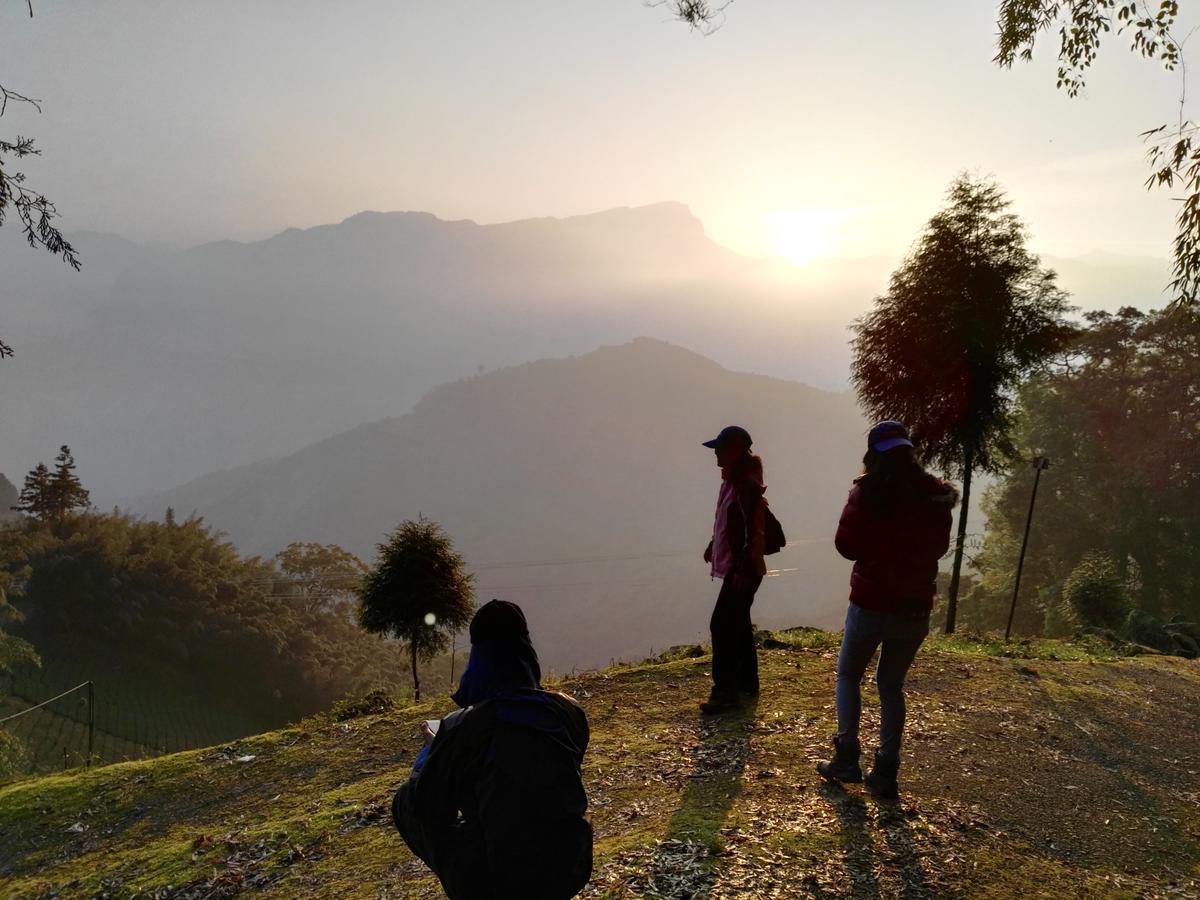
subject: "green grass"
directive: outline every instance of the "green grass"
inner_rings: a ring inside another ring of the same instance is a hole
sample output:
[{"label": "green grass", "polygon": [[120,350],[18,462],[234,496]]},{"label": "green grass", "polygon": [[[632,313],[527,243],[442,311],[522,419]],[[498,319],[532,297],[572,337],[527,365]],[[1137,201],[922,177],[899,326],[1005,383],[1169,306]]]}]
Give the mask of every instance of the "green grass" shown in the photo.
[{"label": "green grass", "polygon": [[[586,897],[1078,897],[1189,896],[1200,892],[1200,665],[1163,657],[1114,658],[1102,648],[1046,641],[1004,647],[987,638],[932,639],[911,674],[903,805],[878,804],[856,786],[844,790],[821,783],[812,770],[833,732],[833,665],[839,636],[804,629],[762,635],[762,693],[756,705],[717,720],[700,718],[695,705],[707,690],[710,658],[679,650],[658,661],[561,679],[588,711],[593,735],[584,770],[596,835],[596,867]],[[442,696],[423,704],[337,723],[331,715],[225,746],[33,779],[0,787],[0,896],[17,897],[228,896],[246,890],[281,897],[439,897],[436,879],[408,852],[389,824],[389,803],[419,746],[418,722],[449,708]],[[877,719],[872,686],[865,686],[865,743]]]}]

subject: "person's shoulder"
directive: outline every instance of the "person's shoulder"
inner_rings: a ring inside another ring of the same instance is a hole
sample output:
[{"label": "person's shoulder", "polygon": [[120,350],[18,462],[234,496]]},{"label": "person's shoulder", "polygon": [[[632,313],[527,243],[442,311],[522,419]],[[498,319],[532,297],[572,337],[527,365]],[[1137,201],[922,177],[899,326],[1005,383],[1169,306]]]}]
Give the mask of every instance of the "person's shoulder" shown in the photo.
[{"label": "person's shoulder", "polygon": [[564,691],[543,689],[542,692],[552,702],[562,706],[576,709],[582,712],[583,710],[581,704],[572,696]]}]

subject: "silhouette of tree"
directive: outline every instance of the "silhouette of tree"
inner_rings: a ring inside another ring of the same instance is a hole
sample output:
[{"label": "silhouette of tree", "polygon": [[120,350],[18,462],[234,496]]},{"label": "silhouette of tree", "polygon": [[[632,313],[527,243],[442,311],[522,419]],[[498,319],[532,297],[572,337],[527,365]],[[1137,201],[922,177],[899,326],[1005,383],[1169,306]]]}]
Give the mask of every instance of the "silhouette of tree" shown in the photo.
[{"label": "silhouette of tree", "polygon": [[364,577],[358,593],[360,601],[360,625],[369,632],[390,636],[407,642],[410,654],[415,696],[420,701],[420,686],[417,668],[418,659],[427,660],[446,649],[452,635],[468,625],[474,609],[474,576],[466,572],[463,558],[454,550],[451,540],[440,526],[422,516],[402,523],[379,547],[376,566]]},{"label": "silhouette of tree", "polygon": [[[41,247],[60,257],[77,272],[82,264],[77,253],[53,222],[59,215],[55,206],[45,195],[27,185],[25,173],[13,169],[15,162],[30,156],[41,155],[32,138],[16,135],[14,140],[0,139],[0,227],[4,224],[9,215],[15,213],[30,247]],[[10,103],[27,104],[41,112],[40,101],[0,84],[0,118],[6,113]],[[12,355],[12,349],[0,339],[0,359]],[[29,14],[33,15],[32,0],[28,0]]]},{"label": "silhouette of tree", "polygon": [[[1031,61],[1036,43],[1043,34],[1057,32],[1059,40],[1057,86],[1075,98],[1085,85],[1086,74],[1098,56],[1102,40],[1111,33],[1128,36],[1131,51],[1180,75],[1179,114],[1175,123],[1165,123],[1142,132],[1149,145],[1147,156],[1152,172],[1145,182],[1146,188],[1183,186],[1185,193],[1176,219],[1177,230],[1173,245],[1174,267],[1170,286],[1179,305],[1193,306],[1200,287],[1200,125],[1187,117],[1187,69],[1184,50],[1192,32],[1181,38],[1175,33],[1180,4],[1174,0],[1162,0],[1157,4],[1126,0],[1001,0],[997,15],[997,52],[993,62],[1010,69],[1016,60]],[[714,3],[703,0],[655,0],[647,5],[667,7],[676,18],[706,35],[722,25],[729,2]]]},{"label": "silhouette of tree", "polygon": [[55,461],[55,469],[48,486],[49,514],[56,521],[61,522],[71,513],[79,509],[86,509],[90,504],[90,493],[84,488],[75,472],[76,464],[68,445],[62,445]]},{"label": "silhouette of tree", "polygon": [[1074,332],[1063,318],[1070,308],[1053,272],[1040,267],[1040,260],[1025,248],[1025,228],[996,183],[961,175],[949,188],[946,207],[931,219],[912,252],[892,276],[888,293],[875,299],[874,309],[856,321],[851,375],[861,403],[873,416],[905,421],[925,459],[962,478],[963,487],[953,568],[949,587],[946,633],[954,631],[972,477],[974,471],[997,472],[1013,449],[1009,434],[1012,423],[1012,397],[1023,377],[1065,346]]},{"label": "silhouette of tree", "polygon": [[51,474],[47,466],[40,462],[25,477],[18,503],[14,508],[40,521],[49,520],[51,513],[50,485],[51,479]]},{"label": "silhouette of tree", "polygon": [[[1200,622],[1200,472],[1200,396],[1200,317],[1182,312],[1144,312],[1127,307],[1115,313],[1089,312],[1088,325],[1051,369],[1027,381],[1019,392],[1014,440],[1026,457],[1034,452],[1050,457],[1055,465],[1045,474],[1017,609],[1023,633],[1036,633],[1062,593],[1066,580],[1089,554],[1098,553],[1112,560],[1138,611],[1161,621],[1173,616]],[[987,535],[976,563],[982,582],[969,598],[969,625],[982,629],[1003,626],[1012,592],[1012,581],[1034,473],[1027,464],[1016,465],[986,494]]]}]

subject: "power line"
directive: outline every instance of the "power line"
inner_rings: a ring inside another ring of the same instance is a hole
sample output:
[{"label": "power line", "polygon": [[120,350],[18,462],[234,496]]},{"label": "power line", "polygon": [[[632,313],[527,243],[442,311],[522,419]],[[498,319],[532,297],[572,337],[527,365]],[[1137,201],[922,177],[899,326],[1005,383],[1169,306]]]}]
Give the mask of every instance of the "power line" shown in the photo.
[{"label": "power line", "polygon": [[92,682],[85,682],[58,695],[19,712],[0,719],[0,724],[13,720],[36,710],[65,697],[81,689],[89,686]]}]

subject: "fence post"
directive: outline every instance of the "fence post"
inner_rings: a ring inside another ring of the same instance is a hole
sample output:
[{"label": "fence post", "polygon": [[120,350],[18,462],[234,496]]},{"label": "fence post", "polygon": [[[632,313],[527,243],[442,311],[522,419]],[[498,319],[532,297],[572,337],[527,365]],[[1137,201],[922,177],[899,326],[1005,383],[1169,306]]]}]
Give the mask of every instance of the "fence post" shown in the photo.
[{"label": "fence post", "polygon": [[86,766],[90,767],[93,757],[95,714],[95,698],[94,681],[88,680],[88,706],[89,712],[88,735],[88,751],[87,755]]}]

